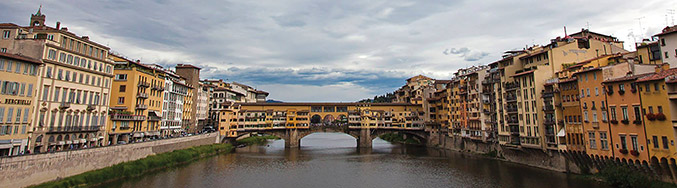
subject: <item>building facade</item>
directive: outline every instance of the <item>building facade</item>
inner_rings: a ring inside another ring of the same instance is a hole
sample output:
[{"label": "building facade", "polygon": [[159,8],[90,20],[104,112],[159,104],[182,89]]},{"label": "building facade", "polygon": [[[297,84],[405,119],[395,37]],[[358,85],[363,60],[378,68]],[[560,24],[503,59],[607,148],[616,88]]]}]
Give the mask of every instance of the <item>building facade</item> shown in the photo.
[{"label": "building facade", "polygon": [[30,135],[33,131],[33,126],[32,126],[34,114],[37,106],[37,95],[39,79],[42,64],[39,60],[19,55],[0,52],[0,156],[6,156],[17,155],[29,152],[28,147]]}]

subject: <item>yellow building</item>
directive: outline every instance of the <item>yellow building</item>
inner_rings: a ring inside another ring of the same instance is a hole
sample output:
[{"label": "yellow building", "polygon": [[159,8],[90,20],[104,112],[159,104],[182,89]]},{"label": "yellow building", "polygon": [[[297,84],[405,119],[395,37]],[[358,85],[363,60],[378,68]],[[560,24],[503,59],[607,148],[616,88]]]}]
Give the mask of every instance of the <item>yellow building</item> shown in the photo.
[{"label": "yellow building", "polygon": [[104,127],[106,123],[110,96],[111,80],[113,76],[113,65],[107,58],[109,48],[90,40],[88,36],[78,36],[56,22],[56,28],[45,25],[46,16],[39,11],[31,16],[29,26],[18,26],[14,24],[2,24],[0,28],[10,36],[0,40],[0,48],[12,54],[19,54],[41,60],[44,64],[44,68],[41,72],[41,78],[36,87],[38,91],[38,109],[31,119],[38,120],[30,122],[34,128],[28,149],[34,152],[54,151],[99,146],[106,144],[106,136]]},{"label": "yellow building", "polygon": [[640,92],[641,98],[642,111],[644,116],[647,142],[647,146],[649,150],[649,156],[651,159],[651,163],[662,162],[669,160],[674,161],[677,151],[677,147],[675,147],[675,128],[672,121],[675,117],[673,116],[672,102],[669,93],[674,93],[673,90],[668,90],[665,79],[673,80],[677,74],[677,69],[668,69],[669,64],[662,64],[664,65],[656,69],[656,72],[647,76],[637,79],[636,84]]},{"label": "yellow building", "polygon": [[27,151],[29,136],[32,131],[33,114],[37,105],[37,86],[39,79],[40,68],[42,64],[39,60],[18,55],[4,53],[0,52],[0,156],[8,156],[21,154]]},{"label": "yellow building", "polygon": [[636,46],[636,51],[635,51],[638,61],[639,64],[655,64],[660,65],[663,63],[661,54],[661,50],[658,41],[643,41],[645,42],[637,43]]},{"label": "yellow building", "polygon": [[112,84],[112,89],[111,96],[113,100],[111,106],[111,114],[107,130],[112,144],[116,144],[120,142],[128,143],[156,137],[160,136],[160,129],[161,114],[163,106],[164,77],[162,77],[162,72],[148,66],[142,64],[137,61],[129,60],[120,56],[112,54],[108,56],[115,62],[115,68],[114,70],[115,78]]}]

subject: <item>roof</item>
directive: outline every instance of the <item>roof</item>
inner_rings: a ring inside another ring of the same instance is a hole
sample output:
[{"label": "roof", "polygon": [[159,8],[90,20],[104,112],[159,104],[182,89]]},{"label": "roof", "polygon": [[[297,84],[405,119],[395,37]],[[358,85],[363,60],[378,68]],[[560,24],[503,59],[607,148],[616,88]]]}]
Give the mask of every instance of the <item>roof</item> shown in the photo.
[{"label": "roof", "polygon": [[516,77],[532,73],[536,70],[531,70],[529,71],[523,71],[525,72],[518,73],[512,76],[515,77]]},{"label": "roof", "polygon": [[259,90],[255,90],[255,93],[258,94],[263,94],[268,95],[269,93],[265,91]]},{"label": "roof", "polygon": [[452,82],[452,80],[435,80],[434,84],[447,84]]},{"label": "roof", "polygon": [[559,83],[565,83],[575,81],[577,81],[577,77],[570,77],[572,78],[560,79],[559,78]]},{"label": "roof", "polygon": [[361,105],[382,106],[421,106],[421,105],[406,103],[370,103],[342,102],[298,102],[288,103],[284,102],[282,103],[237,103],[235,104],[240,104],[242,106],[354,106]]},{"label": "roof", "polygon": [[542,49],[541,50],[535,53],[530,53],[527,55],[519,58],[521,59],[525,59],[531,57],[547,52],[549,50]]},{"label": "roof", "polygon": [[661,33],[654,35],[655,36],[661,36],[677,32],[677,25],[673,25],[675,26],[669,26],[663,29]]},{"label": "roof", "polygon": [[581,70],[577,72],[573,73],[576,74],[584,73],[592,71],[601,70],[601,68],[597,67],[596,68],[592,68]]},{"label": "roof", "polygon": [[677,68],[672,68],[670,69],[661,71],[661,72],[651,74],[638,79],[637,81],[639,82],[652,81],[664,79],[669,76],[677,75]]},{"label": "roof", "polygon": [[638,78],[646,76],[655,73],[645,73],[647,74],[631,75],[627,75],[622,77],[610,79],[603,82],[604,83],[608,83],[619,82],[635,80]]},{"label": "roof", "polygon": [[190,68],[199,69],[197,70],[201,69],[201,68],[194,66],[190,64],[177,64],[176,68]]},{"label": "roof", "polygon": [[39,60],[29,57],[18,54],[13,54],[0,52],[0,57],[10,58],[11,59],[18,60],[22,61],[27,62],[38,64],[42,64],[43,63]]}]

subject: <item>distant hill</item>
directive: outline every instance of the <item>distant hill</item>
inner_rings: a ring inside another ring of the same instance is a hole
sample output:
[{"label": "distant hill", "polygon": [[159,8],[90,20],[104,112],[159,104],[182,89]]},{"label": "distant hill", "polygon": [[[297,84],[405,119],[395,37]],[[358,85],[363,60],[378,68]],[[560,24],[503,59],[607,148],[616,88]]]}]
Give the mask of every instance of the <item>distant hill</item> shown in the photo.
[{"label": "distant hill", "polygon": [[357,102],[364,103],[388,103],[392,102],[395,97],[393,93],[387,93],[387,94],[379,96],[374,96],[374,98],[372,99],[363,99]]},{"label": "distant hill", "polygon": [[283,101],[280,101],[269,99],[265,101],[267,102],[265,103],[283,103]]}]

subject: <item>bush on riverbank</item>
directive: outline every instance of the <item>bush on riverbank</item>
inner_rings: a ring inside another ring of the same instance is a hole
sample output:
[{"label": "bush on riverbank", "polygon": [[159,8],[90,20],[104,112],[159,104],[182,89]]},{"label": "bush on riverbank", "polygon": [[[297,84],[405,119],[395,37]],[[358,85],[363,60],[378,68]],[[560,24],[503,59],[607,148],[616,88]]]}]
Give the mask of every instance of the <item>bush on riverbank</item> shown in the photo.
[{"label": "bush on riverbank", "polygon": [[388,133],[381,135],[379,138],[392,143],[413,144],[417,145],[422,143],[417,140],[410,137],[405,139],[403,134],[395,133]]},{"label": "bush on riverbank", "polygon": [[121,163],[108,167],[88,172],[58,180],[44,183],[32,187],[87,187],[100,184],[118,179],[139,176],[147,172],[163,168],[171,167],[180,164],[188,162],[195,159],[220,153],[229,152],[233,149],[233,146],[229,144],[214,144],[210,145],[199,146],[155,155],[149,156],[138,160]]},{"label": "bush on riverbank", "polygon": [[271,135],[264,135],[262,136],[252,136],[236,141],[238,144],[251,145],[262,145],[266,143],[268,139],[269,140],[276,140],[280,139],[279,137]]},{"label": "bush on riverbank", "polygon": [[605,182],[610,185],[614,187],[628,188],[643,187],[659,188],[670,187],[677,187],[676,185],[668,183],[653,179],[640,172],[627,167],[617,166],[609,166],[601,170],[596,176],[600,178]]}]

